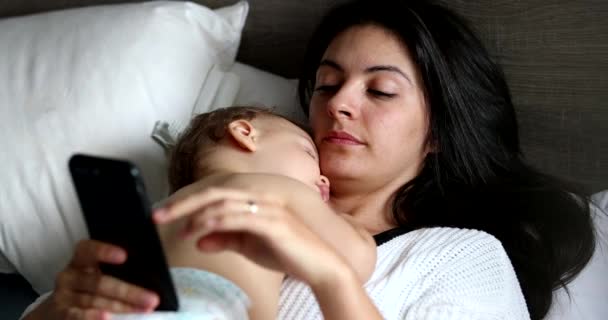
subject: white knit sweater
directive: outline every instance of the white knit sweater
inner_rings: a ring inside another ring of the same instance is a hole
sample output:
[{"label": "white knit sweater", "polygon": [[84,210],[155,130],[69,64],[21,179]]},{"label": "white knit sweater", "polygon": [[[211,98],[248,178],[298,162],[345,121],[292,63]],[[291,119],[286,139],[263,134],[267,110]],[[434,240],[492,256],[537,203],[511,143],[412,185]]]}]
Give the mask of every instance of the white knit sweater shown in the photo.
[{"label": "white knit sweater", "polygon": [[[530,319],[524,298],[512,266],[500,242],[492,236],[481,231],[450,228],[430,228],[417,230],[401,235],[379,246],[375,271],[364,287],[385,319],[481,319],[485,320],[500,319]],[[309,288],[302,283],[292,279],[284,281],[281,293],[279,312],[279,319],[298,320],[323,319],[314,296]]]},{"label": "white knit sweater", "polygon": [[[431,228],[413,231],[397,237],[379,246],[375,271],[365,288],[385,319],[427,320],[477,319],[484,320],[503,319],[516,320],[529,318],[524,299],[517,279],[511,264],[500,242],[490,235],[479,231],[448,228]],[[323,319],[313,294],[305,284],[288,278],[282,285],[278,318],[286,320],[300,320]],[[41,297],[27,309],[22,317],[46,298],[48,294]]]}]

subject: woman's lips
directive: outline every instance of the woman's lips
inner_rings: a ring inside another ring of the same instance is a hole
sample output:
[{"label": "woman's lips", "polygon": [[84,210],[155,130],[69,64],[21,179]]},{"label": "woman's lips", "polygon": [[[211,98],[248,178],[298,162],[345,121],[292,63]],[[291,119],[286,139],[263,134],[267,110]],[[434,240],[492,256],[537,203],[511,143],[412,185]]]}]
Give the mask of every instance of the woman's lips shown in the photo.
[{"label": "woman's lips", "polygon": [[362,145],[363,143],[357,138],[348,133],[341,131],[332,131],[328,133],[328,135],[324,137],[323,141],[335,144],[344,145]]}]

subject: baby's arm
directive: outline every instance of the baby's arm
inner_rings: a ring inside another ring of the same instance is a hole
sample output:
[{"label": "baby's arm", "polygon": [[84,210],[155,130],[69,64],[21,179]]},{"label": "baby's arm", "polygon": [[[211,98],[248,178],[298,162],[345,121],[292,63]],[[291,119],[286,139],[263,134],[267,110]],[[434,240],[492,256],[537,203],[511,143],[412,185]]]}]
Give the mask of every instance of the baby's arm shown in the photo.
[{"label": "baby's arm", "polygon": [[[238,253],[231,251],[226,251],[211,253],[198,250],[198,237],[183,237],[182,233],[189,220],[190,216],[185,216],[170,223],[158,225],[158,229],[168,263],[172,267],[181,267],[201,269],[221,276],[231,281],[246,293],[251,303],[248,312],[250,320],[276,319],[279,293],[284,274],[279,272],[262,267]],[[207,187],[212,185],[201,179],[201,184]]]},{"label": "baby's arm", "polygon": [[337,213],[326,203],[322,199],[319,193],[299,181],[284,176],[269,174],[231,174],[214,181],[213,186],[231,187],[273,195],[284,201],[289,211],[296,215],[325,241],[344,257],[356,272],[363,283],[369,279],[375,267],[376,257],[376,245],[372,236],[347,215]]}]

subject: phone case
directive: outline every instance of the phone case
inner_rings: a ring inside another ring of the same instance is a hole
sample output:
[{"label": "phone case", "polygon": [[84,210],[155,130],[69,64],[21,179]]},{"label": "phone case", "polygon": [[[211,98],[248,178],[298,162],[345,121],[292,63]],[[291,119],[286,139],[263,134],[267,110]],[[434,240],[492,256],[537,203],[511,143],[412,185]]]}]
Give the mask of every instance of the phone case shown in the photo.
[{"label": "phone case", "polygon": [[91,239],[109,243],[122,247],[127,251],[128,257],[124,264],[118,265],[103,264],[99,267],[104,273],[155,292],[160,296],[160,303],[156,310],[173,311],[178,310],[178,302],[159,236],[151,216],[151,208],[140,172],[136,166],[128,161],[78,154],[71,157],[69,167]]}]

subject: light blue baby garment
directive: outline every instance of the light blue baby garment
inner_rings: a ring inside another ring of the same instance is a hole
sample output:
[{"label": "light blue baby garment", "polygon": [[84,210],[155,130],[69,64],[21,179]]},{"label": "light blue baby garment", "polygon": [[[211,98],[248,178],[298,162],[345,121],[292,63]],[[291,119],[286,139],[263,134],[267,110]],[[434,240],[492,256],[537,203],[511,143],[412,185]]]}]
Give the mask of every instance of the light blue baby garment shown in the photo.
[{"label": "light blue baby garment", "polygon": [[230,320],[239,320],[248,319],[247,310],[250,304],[249,299],[243,290],[227,279],[216,274],[199,269],[187,268],[171,268],[171,274],[178,297],[179,303],[179,310],[176,312],[155,312],[148,314],[115,314],[110,319],[117,320]]}]

